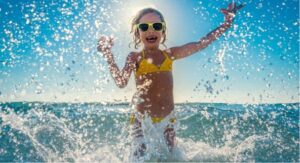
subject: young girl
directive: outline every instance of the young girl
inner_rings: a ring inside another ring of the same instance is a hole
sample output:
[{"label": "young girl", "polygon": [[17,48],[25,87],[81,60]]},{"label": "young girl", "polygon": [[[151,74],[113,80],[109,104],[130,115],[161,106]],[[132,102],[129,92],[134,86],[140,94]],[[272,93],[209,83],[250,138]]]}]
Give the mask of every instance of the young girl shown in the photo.
[{"label": "young girl", "polygon": [[143,140],[145,136],[145,126],[142,125],[146,116],[149,116],[153,124],[163,126],[164,131],[160,131],[164,138],[169,151],[171,152],[175,144],[175,137],[174,124],[176,121],[174,114],[173,86],[172,63],[176,60],[189,56],[205,48],[222,35],[225,31],[229,29],[231,25],[236,12],[238,10],[243,6],[237,6],[233,3],[228,6],[228,9],[223,9],[221,10],[225,17],[225,22],[197,42],[188,43],[182,46],[174,47],[167,50],[163,50],[159,49],[159,45],[164,43],[166,39],[166,33],[167,27],[166,22],[162,14],[154,8],[146,8],[138,12],[134,18],[131,25],[131,29],[136,50],[138,45],[142,44],[142,51],[138,52],[131,52],[128,56],[124,67],[121,71],[116,64],[111,50],[113,43],[112,38],[102,37],[99,39],[98,51],[102,53],[107,60],[111,74],[117,86],[123,89],[127,84],[132,72],[134,72],[137,90],[132,100],[132,104],[137,111],[129,118],[133,128],[134,141],[138,142],[138,147],[134,153],[134,155],[139,156],[143,155],[149,146]]}]

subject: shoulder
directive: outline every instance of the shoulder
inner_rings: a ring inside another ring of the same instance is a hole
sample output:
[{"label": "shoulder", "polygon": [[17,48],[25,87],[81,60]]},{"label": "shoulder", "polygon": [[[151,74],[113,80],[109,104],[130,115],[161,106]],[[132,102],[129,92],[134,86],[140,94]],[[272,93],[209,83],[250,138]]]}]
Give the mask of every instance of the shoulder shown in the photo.
[{"label": "shoulder", "polygon": [[139,52],[130,52],[127,57],[127,61],[128,60],[135,62],[139,62],[137,61],[141,60],[141,53]]},{"label": "shoulder", "polygon": [[166,54],[167,54],[167,55],[171,60],[175,60],[176,59],[174,55],[173,56],[174,52],[173,54],[174,49],[173,48],[169,48],[165,50],[162,51]]}]

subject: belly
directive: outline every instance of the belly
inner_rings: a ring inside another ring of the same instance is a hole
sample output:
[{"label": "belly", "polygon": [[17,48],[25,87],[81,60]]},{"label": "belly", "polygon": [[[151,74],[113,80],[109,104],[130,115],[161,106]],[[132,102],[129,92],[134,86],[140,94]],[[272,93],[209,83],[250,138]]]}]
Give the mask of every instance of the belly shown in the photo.
[{"label": "belly", "polygon": [[158,72],[160,73],[155,73],[147,74],[139,77],[138,76],[136,80],[137,86],[137,91],[134,98],[140,99],[139,100],[139,102],[135,104],[136,109],[143,114],[146,112],[152,117],[158,117],[162,118],[166,116],[174,109],[173,88],[173,80],[172,73],[170,72]]}]

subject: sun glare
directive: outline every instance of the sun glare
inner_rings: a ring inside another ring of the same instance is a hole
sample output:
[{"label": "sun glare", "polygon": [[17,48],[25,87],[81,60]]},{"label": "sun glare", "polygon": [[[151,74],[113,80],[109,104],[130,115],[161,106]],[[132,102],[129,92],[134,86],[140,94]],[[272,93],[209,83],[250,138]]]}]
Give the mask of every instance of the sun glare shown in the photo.
[{"label": "sun glare", "polygon": [[144,8],[148,8],[149,7],[153,8],[157,8],[156,5],[155,5],[152,3],[142,1],[138,2],[140,1],[135,2],[131,2],[126,4],[127,5],[122,6],[122,12],[118,13],[120,14],[119,18],[122,23],[127,29],[128,31],[130,28],[130,23],[133,18],[138,11]]}]

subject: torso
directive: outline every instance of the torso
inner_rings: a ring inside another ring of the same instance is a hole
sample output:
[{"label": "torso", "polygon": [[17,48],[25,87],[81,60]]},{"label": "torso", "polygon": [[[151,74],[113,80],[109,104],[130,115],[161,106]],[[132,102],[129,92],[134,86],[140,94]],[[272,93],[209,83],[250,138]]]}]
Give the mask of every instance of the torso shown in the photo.
[{"label": "torso", "polygon": [[[173,80],[172,71],[161,71],[145,74],[135,76],[137,91],[134,96],[132,100],[133,105],[135,105],[137,111],[143,114],[146,112],[152,117],[156,117],[163,118],[170,114],[174,108],[173,91]],[[155,54],[160,52],[158,51],[154,54],[149,54],[145,55],[145,58],[150,58],[154,61],[152,63],[155,65],[159,65],[164,62],[165,56],[161,54]],[[140,58],[137,62],[137,69],[140,61],[144,58],[140,57]],[[150,57],[154,55],[159,55],[154,58]],[[137,54],[140,55],[142,54]]]}]

